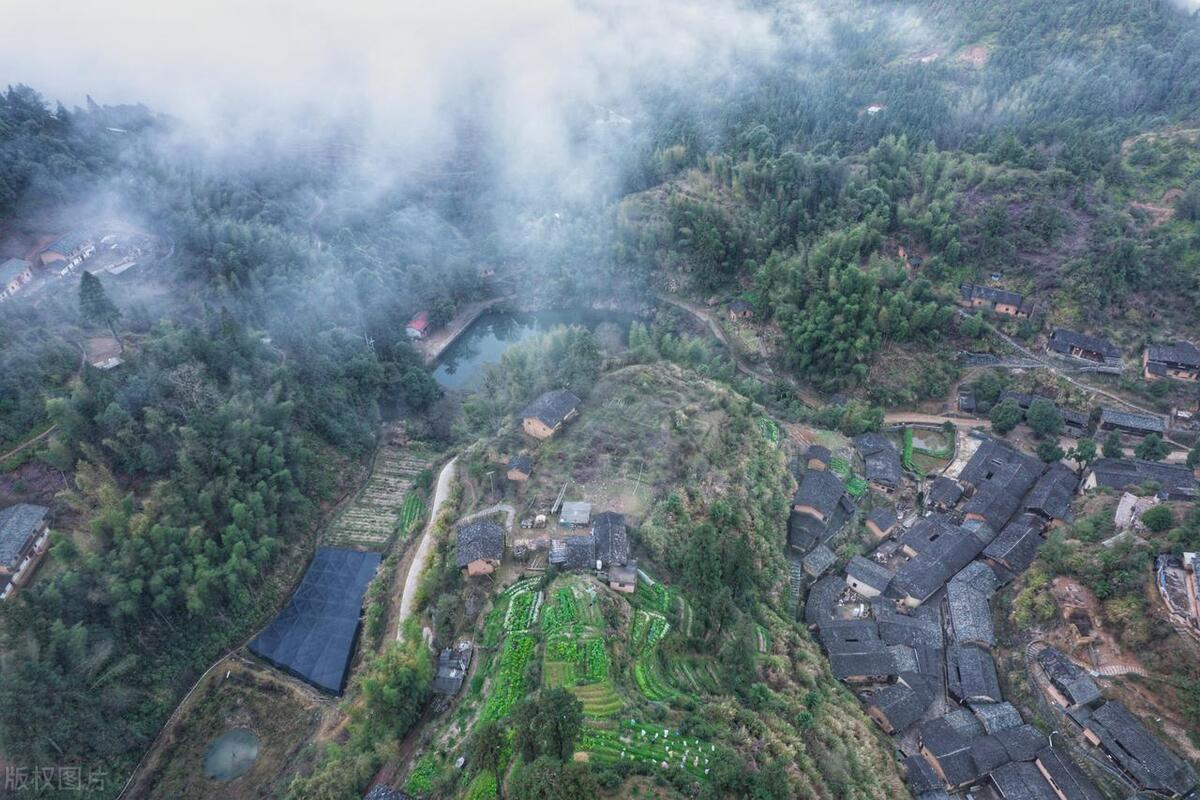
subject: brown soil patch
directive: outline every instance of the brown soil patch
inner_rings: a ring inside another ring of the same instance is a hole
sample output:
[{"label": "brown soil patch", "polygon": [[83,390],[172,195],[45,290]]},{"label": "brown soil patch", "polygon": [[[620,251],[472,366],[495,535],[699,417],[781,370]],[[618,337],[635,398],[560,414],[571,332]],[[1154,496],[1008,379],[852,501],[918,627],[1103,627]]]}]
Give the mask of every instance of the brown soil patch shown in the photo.
[{"label": "brown soil patch", "polygon": [[1068,653],[1084,648],[1095,659],[1094,668],[1118,666],[1146,669],[1135,656],[1122,650],[1112,633],[1103,627],[1100,603],[1092,592],[1074,579],[1059,575],[1052,580],[1050,590],[1061,612],[1064,626],[1047,638],[1057,639],[1056,645]]},{"label": "brown soil patch", "polygon": [[990,56],[990,50],[987,46],[978,45],[963,49],[956,57],[959,62],[974,68],[981,68],[986,64]]}]

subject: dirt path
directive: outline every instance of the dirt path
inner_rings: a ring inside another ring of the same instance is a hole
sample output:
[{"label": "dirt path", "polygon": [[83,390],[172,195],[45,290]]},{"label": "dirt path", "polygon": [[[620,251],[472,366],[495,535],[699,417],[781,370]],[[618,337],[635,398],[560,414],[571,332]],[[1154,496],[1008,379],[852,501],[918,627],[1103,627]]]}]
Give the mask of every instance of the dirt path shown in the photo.
[{"label": "dirt path", "polygon": [[986,419],[969,419],[902,411],[900,412],[887,412],[884,416],[884,424],[895,425],[913,424],[918,425],[943,425],[948,422],[960,430],[967,431],[977,428],[990,429],[992,424]]},{"label": "dirt path", "polygon": [[44,439],[57,430],[57,425],[52,425],[50,428],[38,435],[28,440],[15,448],[0,456],[0,461],[4,461],[18,454],[29,447]]},{"label": "dirt path", "polygon": [[506,513],[506,527],[510,533],[512,532],[514,519],[517,510],[510,504],[502,503],[478,511],[466,516],[459,520],[459,523],[464,523],[474,519],[502,511]]},{"label": "dirt path", "polygon": [[397,615],[397,637],[402,636],[403,624],[412,613],[417,585],[427,562],[430,549],[434,541],[433,529],[442,507],[449,496],[450,486],[456,473],[456,456],[445,464],[440,472],[431,509],[429,522],[417,547],[406,577],[399,611]]},{"label": "dirt path", "polygon": [[710,331],[727,349],[732,360],[738,370],[768,385],[780,381],[787,383],[804,403],[816,407],[824,405],[820,399],[803,387],[792,377],[761,370],[751,365],[741,357],[721,326],[708,309],[677,297],[663,293],[654,293],[657,299],[686,311],[706,325]]}]

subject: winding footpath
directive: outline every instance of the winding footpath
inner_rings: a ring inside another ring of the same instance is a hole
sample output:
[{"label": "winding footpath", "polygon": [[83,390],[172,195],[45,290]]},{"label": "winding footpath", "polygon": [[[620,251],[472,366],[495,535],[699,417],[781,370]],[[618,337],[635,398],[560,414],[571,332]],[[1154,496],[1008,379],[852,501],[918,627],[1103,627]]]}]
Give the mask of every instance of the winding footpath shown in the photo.
[{"label": "winding footpath", "polygon": [[403,624],[412,613],[415,599],[416,590],[428,559],[429,552],[435,541],[434,529],[436,521],[450,493],[450,487],[455,477],[457,456],[444,465],[439,474],[428,523],[419,543],[405,580],[400,607],[397,617],[397,640],[403,637]]}]

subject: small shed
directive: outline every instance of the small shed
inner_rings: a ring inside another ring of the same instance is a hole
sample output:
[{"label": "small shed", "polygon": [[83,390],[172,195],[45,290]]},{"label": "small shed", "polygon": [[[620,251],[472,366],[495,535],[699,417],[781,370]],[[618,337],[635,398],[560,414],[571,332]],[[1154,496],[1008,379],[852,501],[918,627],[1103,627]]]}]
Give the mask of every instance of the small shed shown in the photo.
[{"label": "small shed", "polygon": [[528,455],[518,454],[510,458],[507,464],[507,478],[511,481],[527,481],[532,473],[533,461]]},{"label": "small shed", "polygon": [[743,299],[734,299],[729,306],[729,315],[731,319],[747,319],[752,317],[754,313],[754,308],[752,304]]},{"label": "small shed", "polygon": [[406,335],[411,339],[423,339],[428,335],[430,323],[429,316],[427,311],[421,311],[414,316],[409,322],[406,327]]},{"label": "small shed", "polygon": [[610,588],[623,593],[634,593],[637,585],[637,561],[633,560],[624,565],[611,566],[608,575]]},{"label": "small shed", "polygon": [[573,528],[586,526],[590,524],[592,506],[589,502],[575,501],[567,501],[562,504],[560,512],[560,525]]}]

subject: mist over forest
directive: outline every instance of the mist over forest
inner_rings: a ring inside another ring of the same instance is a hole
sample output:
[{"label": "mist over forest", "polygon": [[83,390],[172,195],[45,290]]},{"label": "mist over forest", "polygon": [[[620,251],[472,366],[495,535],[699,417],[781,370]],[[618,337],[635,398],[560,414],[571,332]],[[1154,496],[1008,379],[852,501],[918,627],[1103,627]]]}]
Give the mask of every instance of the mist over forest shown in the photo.
[{"label": "mist over forest", "polygon": [[[1172,419],[1200,412],[1194,387],[1143,377],[1142,352],[1156,343],[1200,340],[1200,0],[698,0],[532,0],[520,3],[47,2],[8,0],[0,41],[0,271],[0,419],[0,504],[48,508],[47,553],[0,608],[0,760],[6,765],[83,765],[107,777],[81,794],[58,786],[13,797],[125,796],[168,796],[160,731],[187,692],[218,658],[239,652],[286,601],[336,516],[359,495],[385,447],[421,453],[410,493],[433,502],[438,465],[460,456],[452,504],[465,515],[516,501],[491,473],[531,448],[511,420],[543,391],[570,387],[588,415],[597,385],[630,403],[653,386],[674,404],[656,423],[669,478],[636,477],[654,495],[631,519],[631,543],[689,620],[670,643],[671,658],[704,660],[705,700],[638,699],[637,712],[716,742],[730,767],[659,781],[665,797],[904,797],[903,769],[805,629],[783,551],[798,472],[785,458],[815,429],[847,441],[886,429],[898,413],[941,417],[969,388],[990,431],[1005,391],[1056,393],[1087,416],[1096,397],[1027,363],[1061,326],[1107,338],[1137,366],[1098,385],[1101,394]],[[433,664],[420,629],[440,645],[483,634],[497,595],[461,573],[445,540],[421,578],[415,635],[388,606],[424,521],[404,532],[391,522],[351,678],[336,732],[290,759],[259,797],[349,798],[415,769],[410,743],[427,723]],[[561,758],[505,727],[504,757],[489,769],[443,770],[421,797],[498,796],[533,797],[616,796],[654,786],[649,774]],[[580,317],[513,345],[464,390],[437,381],[439,335],[469,327],[487,308],[518,323],[546,311]],[[1104,571],[1110,625],[1132,646],[1165,641],[1162,629],[1140,629],[1150,551],[1128,549],[1101,565],[1052,550],[1063,575]],[[1187,736],[1200,743],[1200,669],[1163,657]],[[957,307],[964,283],[1018,293],[1036,309],[1012,320]],[[1130,453],[1197,466],[1196,432],[1188,427]],[[1163,552],[1200,547],[1200,518],[1189,505],[1170,526]],[[745,451],[767,419],[784,442],[770,457]],[[634,446],[597,434],[589,445],[606,464]],[[607,340],[585,313],[629,315]],[[514,705],[513,717],[540,731],[534,708]],[[709,417],[723,420],[720,434],[688,433]],[[448,536],[454,518],[433,516],[428,527]],[[468,795],[483,771],[497,786]],[[838,559],[866,549],[848,541]]]}]

